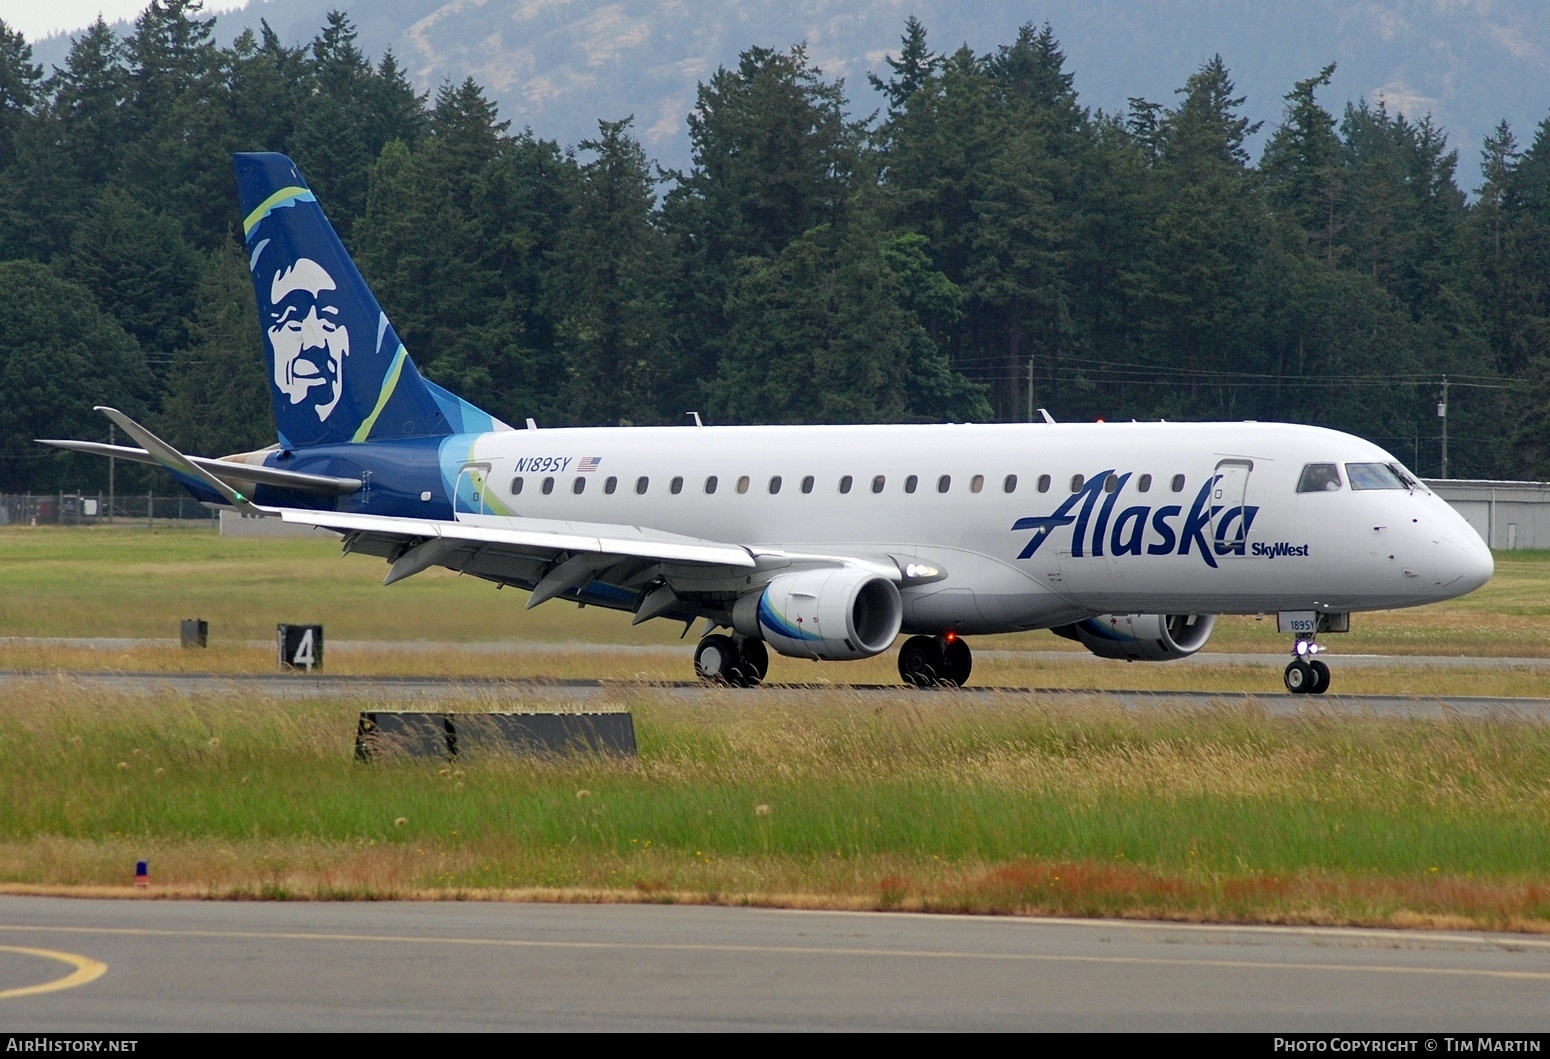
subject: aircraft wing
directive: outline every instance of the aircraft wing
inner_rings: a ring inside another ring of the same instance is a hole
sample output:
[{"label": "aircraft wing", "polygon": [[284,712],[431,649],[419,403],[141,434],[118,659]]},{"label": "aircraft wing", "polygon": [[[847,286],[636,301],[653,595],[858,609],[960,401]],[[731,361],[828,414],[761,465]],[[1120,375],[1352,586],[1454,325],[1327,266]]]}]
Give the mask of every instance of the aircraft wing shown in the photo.
[{"label": "aircraft wing", "polygon": [[[383,583],[389,585],[435,566],[530,590],[529,608],[554,598],[634,612],[636,624],[657,616],[689,621],[702,616],[729,623],[732,603],[752,579],[773,571],[828,566],[863,567],[897,582],[910,580],[891,557],[794,552],[708,540],[627,525],[503,517],[499,525],[268,507],[260,509],[289,523],[327,529],[345,535],[345,552],[378,555],[393,564]],[[923,566],[915,579],[928,582],[943,575]]]},{"label": "aircraft wing", "polygon": [[473,547],[549,553],[567,552],[751,568],[756,560],[747,548],[631,526],[503,517],[501,527],[487,527],[469,523],[283,508],[271,510],[285,522],[334,530],[346,534],[361,534],[406,540],[457,542]]},{"label": "aircraft wing", "polygon": [[328,529],[344,535],[346,552],[379,555],[393,564],[383,582],[389,585],[435,566],[530,590],[529,608],[554,598],[634,612],[636,624],[658,616],[689,622],[700,616],[726,616],[746,573],[760,562],[748,548],[633,526],[503,517],[499,526],[461,522],[281,508],[262,509],[288,523]]}]

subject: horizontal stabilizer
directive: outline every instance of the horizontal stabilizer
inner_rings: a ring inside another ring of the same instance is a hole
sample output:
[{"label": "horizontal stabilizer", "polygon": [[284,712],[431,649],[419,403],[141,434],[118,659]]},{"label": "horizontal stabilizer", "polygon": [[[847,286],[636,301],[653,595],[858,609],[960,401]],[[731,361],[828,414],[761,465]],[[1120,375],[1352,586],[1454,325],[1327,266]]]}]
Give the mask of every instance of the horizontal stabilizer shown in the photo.
[{"label": "horizontal stabilizer", "polygon": [[95,406],[95,410],[107,415],[114,423],[142,445],[155,461],[174,473],[191,478],[213,491],[234,507],[252,514],[264,514],[242,494],[214,475],[205,470],[119,410],[104,406]]},{"label": "horizontal stabilizer", "polygon": [[[186,459],[229,484],[261,484],[305,492],[333,495],[345,495],[362,489],[362,480],[289,471],[259,465],[240,463],[230,460],[188,456]],[[145,449],[94,442],[59,439],[36,439],[41,443],[62,449],[150,464],[160,465],[160,461]]]}]

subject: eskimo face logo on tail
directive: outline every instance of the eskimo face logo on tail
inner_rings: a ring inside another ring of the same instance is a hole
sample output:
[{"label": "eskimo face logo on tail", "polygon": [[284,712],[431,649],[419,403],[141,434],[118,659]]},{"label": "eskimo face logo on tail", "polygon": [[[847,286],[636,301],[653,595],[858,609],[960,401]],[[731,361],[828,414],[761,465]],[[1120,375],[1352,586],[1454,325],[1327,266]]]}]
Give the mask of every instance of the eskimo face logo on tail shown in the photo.
[{"label": "eskimo face logo on tail", "polygon": [[[1017,557],[1028,560],[1054,535],[1070,527],[1070,556],[1157,556],[1198,554],[1208,567],[1217,568],[1217,556],[1244,555],[1246,539],[1259,509],[1255,505],[1229,506],[1211,504],[1212,492],[1221,475],[1213,475],[1199,490],[1187,515],[1181,505],[1132,505],[1114,512],[1132,472],[1116,475],[1112,468],[1092,475],[1050,515],[1018,518],[1011,531],[1036,531]],[[1113,477],[1113,488],[1104,488]]]},{"label": "eskimo face logo on tail", "polygon": [[274,383],[293,405],[308,405],[321,421],[326,421],[341,399],[345,360],[350,350],[350,336],[336,301],[337,285],[325,269],[312,259],[302,258],[290,265],[274,270],[269,282],[256,284],[259,291],[267,288],[268,304],[263,307],[266,334],[271,347]]}]

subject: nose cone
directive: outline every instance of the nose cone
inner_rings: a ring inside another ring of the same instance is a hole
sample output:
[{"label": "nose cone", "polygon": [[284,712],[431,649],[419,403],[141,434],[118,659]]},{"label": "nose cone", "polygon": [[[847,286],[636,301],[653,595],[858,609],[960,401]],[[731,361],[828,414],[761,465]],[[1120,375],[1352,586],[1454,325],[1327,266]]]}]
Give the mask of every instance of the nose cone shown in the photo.
[{"label": "nose cone", "polygon": [[1449,596],[1463,595],[1484,585],[1494,573],[1494,561],[1488,548],[1474,530],[1466,526],[1444,534],[1436,543],[1434,555],[1437,584],[1447,589]]}]

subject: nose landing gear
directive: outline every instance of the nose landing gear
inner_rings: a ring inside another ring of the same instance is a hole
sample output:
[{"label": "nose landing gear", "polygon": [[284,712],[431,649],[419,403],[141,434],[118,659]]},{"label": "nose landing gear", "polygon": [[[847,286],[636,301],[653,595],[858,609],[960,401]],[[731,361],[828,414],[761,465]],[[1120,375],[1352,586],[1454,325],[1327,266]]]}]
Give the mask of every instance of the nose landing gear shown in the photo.
[{"label": "nose landing gear", "polygon": [[1297,694],[1323,694],[1329,687],[1331,678],[1328,666],[1314,656],[1322,650],[1312,639],[1298,638],[1293,649],[1294,660],[1287,665],[1284,675],[1284,683],[1290,693]]},{"label": "nose landing gear", "polygon": [[961,687],[966,684],[972,670],[972,653],[966,643],[954,633],[949,632],[940,636],[917,635],[908,639],[901,648],[898,661],[900,675],[905,683],[916,687],[953,686]]}]

